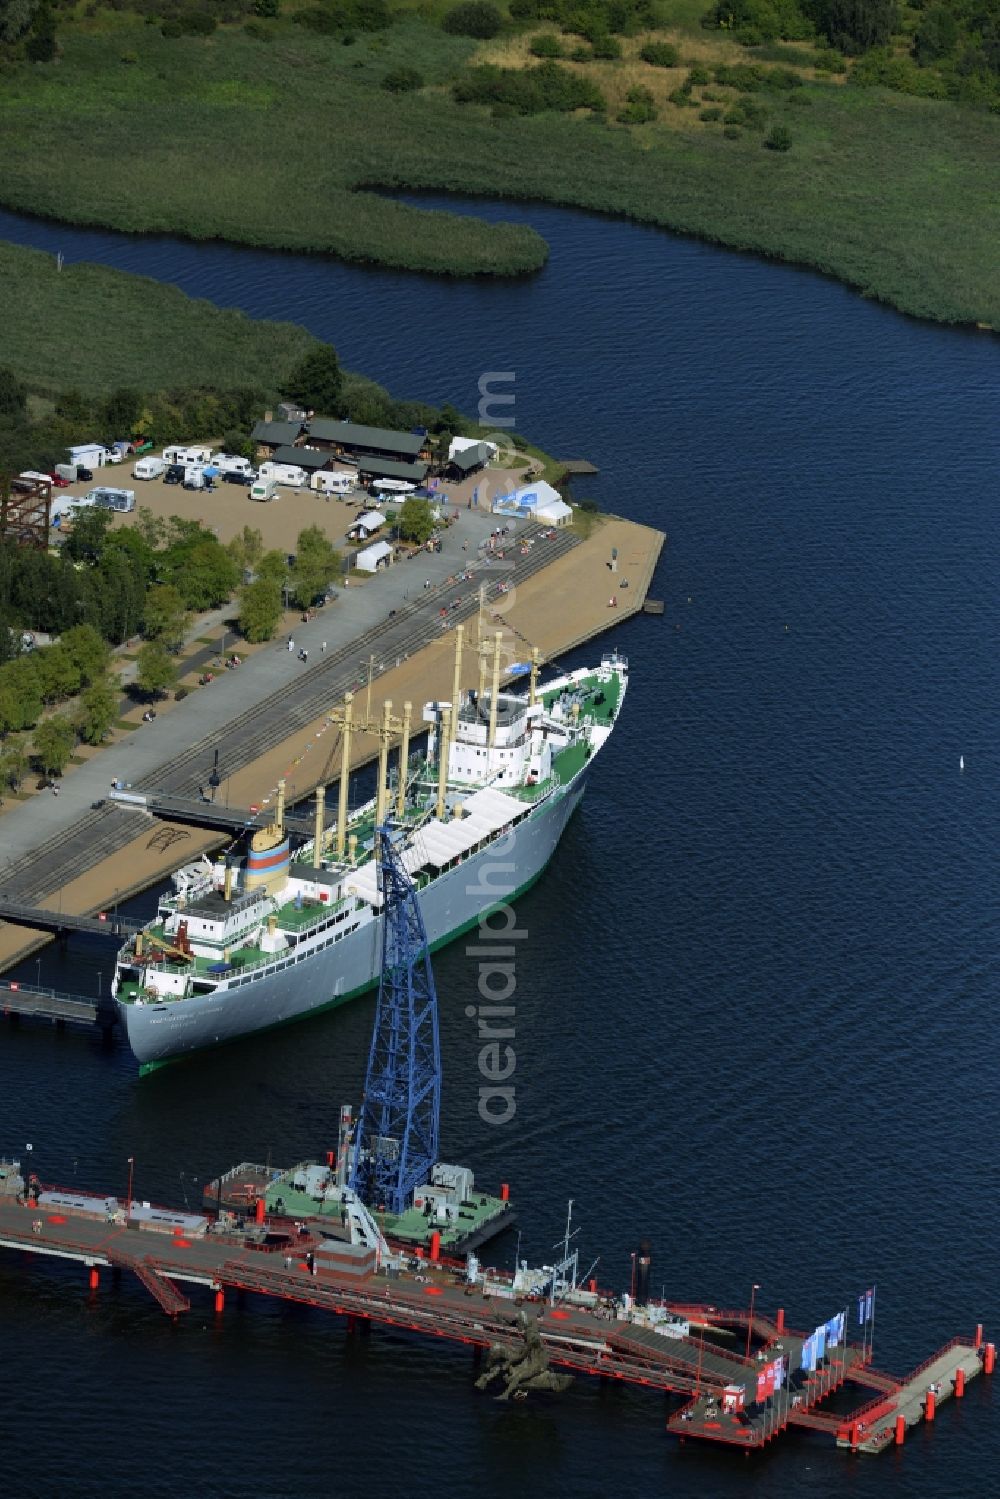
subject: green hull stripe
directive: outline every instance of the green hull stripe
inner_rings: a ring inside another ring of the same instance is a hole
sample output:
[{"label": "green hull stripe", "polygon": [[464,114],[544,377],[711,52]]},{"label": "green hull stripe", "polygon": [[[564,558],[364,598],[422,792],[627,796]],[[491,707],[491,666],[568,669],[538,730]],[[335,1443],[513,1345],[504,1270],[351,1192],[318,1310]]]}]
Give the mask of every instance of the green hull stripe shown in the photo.
[{"label": "green hull stripe", "polygon": [[[532,877],[508,896],[487,908],[430,945],[430,951],[435,952],[457,940],[487,917],[520,897],[534,885],[548,867],[548,859]],[[256,1036],[322,1015],[378,987],[378,979],[374,980],[309,1010],[260,1028],[249,1034]],[[141,1063],[139,1071],[140,1077],[185,1060],[194,1052],[180,1054],[168,1058]],[[244,1038],[233,1038],[228,1041],[197,1049],[197,1055],[232,1044],[232,1040]]]}]

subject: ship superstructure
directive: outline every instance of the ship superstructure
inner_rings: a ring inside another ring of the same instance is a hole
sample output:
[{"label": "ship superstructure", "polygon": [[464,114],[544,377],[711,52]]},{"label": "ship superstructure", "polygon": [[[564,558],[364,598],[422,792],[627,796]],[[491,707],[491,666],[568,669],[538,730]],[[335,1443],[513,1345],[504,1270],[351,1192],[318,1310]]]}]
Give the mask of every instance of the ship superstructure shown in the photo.
[{"label": "ship superstructure", "polygon": [[[501,689],[499,638],[495,646],[490,686],[482,665],[478,689],[458,691],[462,641],[457,631],[455,689],[449,701],[429,701],[422,710],[429,734],[426,753],[410,757],[411,705],[397,721],[386,702],[382,715],[376,796],[350,813],[347,795],[356,706],[349,694],[341,711],[342,762],[336,827],[326,829],[323,787],[317,792],[315,837],[295,850],[284,822],[284,785],[279,785],[273,821],[251,833],[247,848],[181,867],[173,876],[174,892],[161,898],[156,918],[119,952],[113,989],[132,1049],[143,1064],[153,1064],[339,1004],[377,984],[381,959],[381,891],[374,852],[376,832],[390,807],[403,832],[401,860],[417,886],[430,944],[436,948],[472,926],[483,911],[513,898],[539,877],[583,791],[590,762],[608,739],[620,710],[628,682],[627,660],[613,652],[597,668],[572,671],[538,687],[537,655],[531,662],[527,695]],[[392,786],[388,774],[389,742],[400,737],[399,771]],[[491,861],[490,879],[479,873]]]}]

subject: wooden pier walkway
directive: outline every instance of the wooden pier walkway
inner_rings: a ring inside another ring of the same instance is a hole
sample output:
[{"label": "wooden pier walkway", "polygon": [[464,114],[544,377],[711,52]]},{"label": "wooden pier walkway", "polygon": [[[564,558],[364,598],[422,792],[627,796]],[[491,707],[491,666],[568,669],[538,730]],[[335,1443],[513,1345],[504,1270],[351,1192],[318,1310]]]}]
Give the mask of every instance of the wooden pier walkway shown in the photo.
[{"label": "wooden pier walkway", "polygon": [[0,1015],[11,1020],[26,1018],[49,1021],[60,1027],[68,1024],[92,1027],[99,1025],[103,1031],[110,1031],[118,1022],[118,1012],[114,1001],[109,994],[97,999],[25,983],[0,981]]}]

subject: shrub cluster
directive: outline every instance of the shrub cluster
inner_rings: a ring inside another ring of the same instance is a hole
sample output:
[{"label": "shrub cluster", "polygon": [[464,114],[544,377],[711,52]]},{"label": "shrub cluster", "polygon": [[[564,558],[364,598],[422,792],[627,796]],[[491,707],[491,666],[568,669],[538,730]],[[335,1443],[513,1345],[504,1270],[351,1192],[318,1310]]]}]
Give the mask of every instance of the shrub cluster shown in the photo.
[{"label": "shrub cluster", "polygon": [[652,0],[510,0],[509,10],[513,20],[522,22],[545,21],[557,23],[563,31],[583,36],[592,43],[610,35],[632,35],[655,26],[657,21]]},{"label": "shrub cluster", "polygon": [[619,111],[617,118],[621,123],[640,124],[657,119],[657,111],[653,94],[645,87],[637,87],[628,91],[625,106]]},{"label": "shrub cluster", "polygon": [[453,84],[453,96],[458,103],[492,104],[495,113],[529,115],[548,111],[571,112],[581,108],[603,113],[607,106],[603,96],[593,81],[572,72],[552,60],[528,69],[504,69],[491,65],[482,65],[471,69]]},{"label": "shrub cluster", "polygon": [[640,56],[642,60],[651,65],[666,68],[673,68],[679,65],[680,59],[678,49],[672,43],[655,41],[644,44],[640,50]]},{"label": "shrub cluster", "polygon": [[442,29],[450,34],[470,37],[478,39],[490,39],[498,35],[503,26],[503,18],[498,8],[487,0],[466,0],[447,12],[442,21]]}]

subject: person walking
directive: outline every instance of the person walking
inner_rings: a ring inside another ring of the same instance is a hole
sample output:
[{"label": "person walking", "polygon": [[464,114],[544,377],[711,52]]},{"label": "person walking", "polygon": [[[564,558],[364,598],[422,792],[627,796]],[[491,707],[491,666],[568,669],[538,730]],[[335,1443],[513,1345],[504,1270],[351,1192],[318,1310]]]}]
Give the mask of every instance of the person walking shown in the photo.
[{"label": "person walking", "polygon": [[290,653],[294,652],[294,639],[290,636],[288,637],[287,648],[288,652]]},{"label": "person walking", "polygon": [[327,648],[327,642],[323,640],[321,647],[321,654],[325,655]]}]

